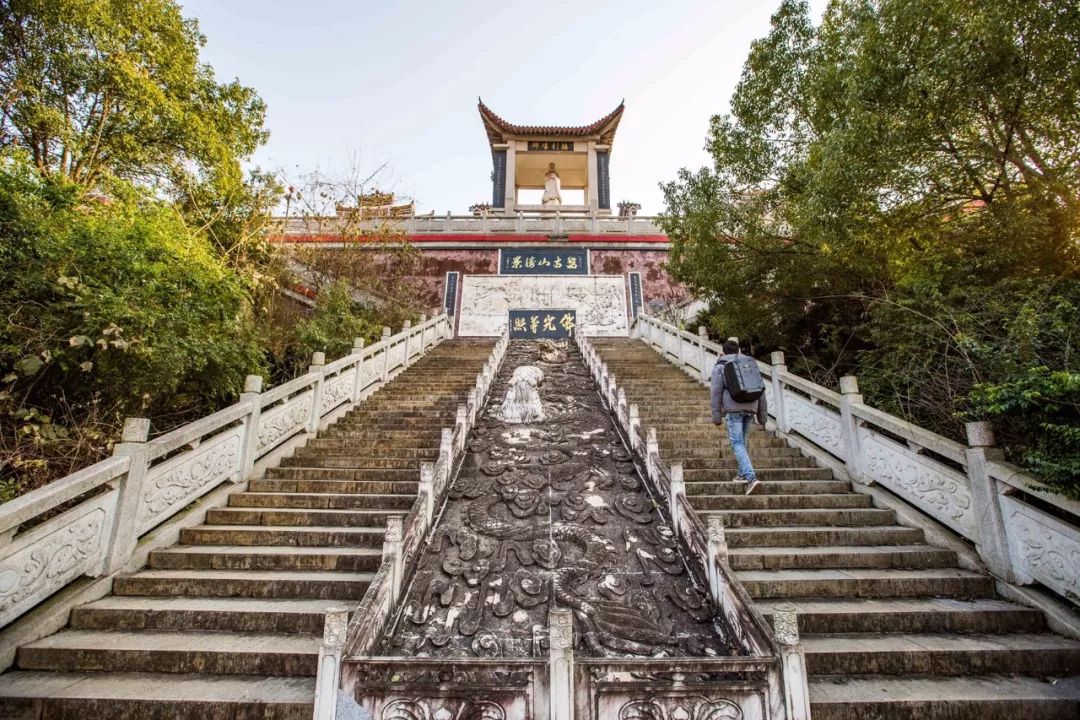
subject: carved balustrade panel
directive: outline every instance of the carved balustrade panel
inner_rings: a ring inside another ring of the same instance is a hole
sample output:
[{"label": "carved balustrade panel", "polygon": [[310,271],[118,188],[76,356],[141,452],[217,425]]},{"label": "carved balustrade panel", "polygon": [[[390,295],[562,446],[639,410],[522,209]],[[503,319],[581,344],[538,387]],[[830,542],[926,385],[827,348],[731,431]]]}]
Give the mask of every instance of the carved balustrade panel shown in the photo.
[{"label": "carved balustrade panel", "polygon": [[19,616],[75,579],[83,575],[96,576],[100,573],[108,546],[118,494],[118,490],[110,490],[78,505],[17,537],[7,546],[0,550],[0,627]]},{"label": "carved balustrade panel", "polygon": [[680,337],[682,356],[683,363],[699,371],[701,368],[701,354],[699,346],[693,341],[684,337]]},{"label": "carved balustrade panel", "polygon": [[144,478],[138,525],[140,534],[154,527],[220,483],[239,476],[243,444],[243,426],[237,426],[221,433],[203,442],[193,449],[184,452],[150,469]]},{"label": "carved balustrade panel", "polygon": [[314,393],[308,391],[289,399],[285,402],[262,413],[259,424],[257,448],[256,454],[260,456],[264,454],[304,428],[310,416]]},{"label": "carved balustrade panel", "polygon": [[332,378],[325,383],[322,391],[320,416],[325,415],[339,405],[351,401],[354,384],[356,369],[351,369]]},{"label": "carved balustrade panel", "polygon": [[930,458],[923,456],[867,427],[859,427],[859,445],[862,455],[861,469],[868,478],[879,483],[954,530],[967,537],[976,537],[975,519],[968,477]]},{"label": "carved balustrade panel", "polygon": [[1021,579],[1027,583],[1037,581],[1071,601],[1080,604],[1080,530],[1047,513],[1011,496],[1001,496],[1000,500],[1013,566],[1026,576]]},{"label": "carved balustrade panel", "polygon": [[371,357],[366,358],[363,362],[360,369],[360,381],[359,386],[362,391],[381,381],[383,370],[383,354],[385,350],[374,353]]},{"label": "carved balustrade panel", "polygon": [[840,414],[820,405],[815,404],[803,396],[785,389],[784,396],[785,411],[789,427],[837,457],[847,458],[847,449]]},{"label": "carved balustrade panel", "polygon": [[404,365],[406,359],[405,355],[406,349],[404,342],[398,342],[387,350],[388,355],[387,360],[387,368],[391,371]]}]

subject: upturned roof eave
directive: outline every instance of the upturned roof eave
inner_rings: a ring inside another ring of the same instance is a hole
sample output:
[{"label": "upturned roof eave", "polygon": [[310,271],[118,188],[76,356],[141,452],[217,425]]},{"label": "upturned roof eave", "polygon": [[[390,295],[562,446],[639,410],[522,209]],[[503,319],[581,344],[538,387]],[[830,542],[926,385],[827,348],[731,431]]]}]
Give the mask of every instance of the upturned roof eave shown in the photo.
[{"label": "upturned roof eave", "polygon": [[611,145],[624,109],[624,100],[608,115],[590,124],[582,126],[528,126],[509,123],[493,112],[481,99],[477,104],[490,144],[504,143],[511,140],[545,139],[594,140]]}]

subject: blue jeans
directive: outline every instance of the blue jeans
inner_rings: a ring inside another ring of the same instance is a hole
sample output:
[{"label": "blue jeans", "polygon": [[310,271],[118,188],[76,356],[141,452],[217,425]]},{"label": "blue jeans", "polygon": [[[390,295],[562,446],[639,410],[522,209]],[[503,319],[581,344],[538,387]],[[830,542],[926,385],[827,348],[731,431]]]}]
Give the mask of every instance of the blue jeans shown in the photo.
[{"label": "blue jeans", "polygon": [[755,419],[755,414],[750,412],[732,412],[724,415],[728,435],[738,466],[740,476],[748,482],[757,477],[749,456],[747,444],[747,438]]}]

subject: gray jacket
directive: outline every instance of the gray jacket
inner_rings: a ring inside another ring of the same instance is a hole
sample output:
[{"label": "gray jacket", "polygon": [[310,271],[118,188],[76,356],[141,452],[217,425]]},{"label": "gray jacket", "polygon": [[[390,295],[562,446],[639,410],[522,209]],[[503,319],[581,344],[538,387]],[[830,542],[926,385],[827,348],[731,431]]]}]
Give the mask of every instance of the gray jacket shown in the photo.
[{"label": "gray jacket", "polygon": [[767,404],[764,392],[757,401],[742,403],[735,401],[725,387],[724,366],[728,361],[735,359],[736,355],[724,355],[719,357],[712,370],[711,377],[711,401],[712,419],[715,424],[721,422],[725,414],[735,412],[745,412],[756,413],[758,423],[764,425],[767,419]]}]

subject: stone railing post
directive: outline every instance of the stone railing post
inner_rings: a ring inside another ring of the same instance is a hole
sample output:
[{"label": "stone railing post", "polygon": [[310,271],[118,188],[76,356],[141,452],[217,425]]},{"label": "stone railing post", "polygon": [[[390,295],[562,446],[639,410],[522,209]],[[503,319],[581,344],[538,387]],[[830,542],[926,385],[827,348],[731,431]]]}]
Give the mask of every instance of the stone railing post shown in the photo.
[{"label": "stone railing post", "polygon": [[841,396],[840,405],[841,425],[848,457],[844,459],[849,476],[856,482],[865,483],[861,455],[860,440],[858,432],[859,422],[853,411],[853,405],[863,403],[856,376],[844,376],[840,378]]},{"label": "stone railing post", "polygon": [[309,372],[318,373],[313,388],[312,404],[311,411],[307,425],[307,433],[314,433],[318,432],[321,415],[322,398],[324,379],[324,375],[323,368],[325,364],[325,353],[316,351],[312,355],[311,363],[309,367]]},{"label": "stone railing post", "polygon": [[120,478],[119,493],[104,570],[106,574],[119,570],[131,556],[138,540],[138,526],[143,485],[149,462],[148,450],[146,444],[150,428],[150,420],[143,418],[127,418],[123,427],[121,441],[114,446],[113,455],[129,457],[128,471]]},{"label": "stone railing post", "polygon": [[381,377],[382,382],[384,383],[388,380],[389,374],[389,346],[388,342],[391,336],[391,328],[384,326],[382,330],[381,340],[384,344],[383,351],[383,367]]},{"label": "stone railing post", "polygon": [[699,364],[700,370],[700,376],[702,381],[707,384],[711,381],[711,368],[708,367],[707,359],[708,355],[706,350],[705,343],[708,339],[707,328],[703,325],[698,327],[698,348],[700,356]]},{"label": "stone railing post", "polygon": [[[353,403],[359,402],[361,393],[362,373],[364,361],[358,357],[357,361],[355,365],[352,398]],[[361,337],[356,337],[353,342],[352,355],[358,356],[362,354],[365,344],[365,340]]]},{"label": "stone railing post", "polygon": [[669,501],[670,512],[673,530],[677,535],[680,531],[682,524],[682,513],[679,498],[685,495],[685,487],[683,467],[681,463],[674,463],[670,469],[671,483]]},{"label": "stone railing post", "polygon": [[468,422],[467,407],[463,404],[459,404],[456,409],[455,426],[454,430],[457,441],[454,448],[455,452],[459,453],[462,452],[467,441],[468,427]]},{"label": "stone railing post", "polygon": [[721,573],[721,567],[726,567],[728,563],[728,548],[722,518],[718,516],[708,516],[708,579],[711,597],[717,608],[723,608],[723,579]]},{"label": "stone railing post", "polygon": [[245,377],[244,391],[240,396],[240,401],[249,403],[249,410],[244,422],[243,445],[241,462],[237,482],[247,479],[253,470],[258,448],[258,441],[261,412],[261,404],[262,376],[252,374]]},{"label": "stone railing post", "polygon": [[317,674],[314,715],[314,720],[335,720],[336,716],[338,691],[342,657],[347,634],[348,612],[346,608],[335,607],[327,609],[324,619],[324,635],[320,647]]},{"label": "stone railing post", "polygon": [[616,414],[620,424],[625,428],[628,420],[627,400],[624,388],[621,387],[617,389],[616,400],[617,398]]},{"label": "stone railing post", "polygon": [[522,211],[518,211],[516,217],[516,222],[515,224],[517,233],[524,233],[525,229],[524,215]]},{"label": "stone railing post", "polygon": [[784,353],[780,351],[771,352],[770,361],[772,374],[773,402],[774,406],[773,410],[776,426],[778,431],[785,434],[789,432],[789,425],[787,419],[784,399],[782,373],[787,372]]},{"label": "stone railing post", "polygon": [[1008,582],[1016,582],[1018,576],[1013,567],[999,497],[1004,494],[1004,487],[989,474],[988,461],[1003,459],[1003,452],[994,446],[995,440],[991,424],[987,422],[968,422],[966,426],[968,445],[965,454],[977,532],[976,542],[978,551],[991,573]]},{"label": "stone railing post", "polygon": [[786,715],[789,720],[810,720],[810,705],[804,651],[800,642],[797,612],[793,604],[782,604],[773,609],[773,629],[781,655],[786,711]]},{"label": "stone railing post", "polygon": [[403,345],[404,349],[403,364],[404,368],[410,366],[410,345],[411,333],[409,332],[411,328],[411,320],[404,320],[401,332],[403,336]]},{"label": "stone railing post", "polygon": [[646,460],[645,464],[647,473],[651,477],[655,476],[655,470],[653,464],[654,457],[658,457],[659,452],[659,448],[656,428],[652,427],[647,429],[646,442]]},{"label": "stone railing post", "polygon": [[573,616],[571,611],[566,609],[549,611],[549,676],[550,720],[574,720],[574,664],[573,641]]},{"label": "stone railing post", "polygon": [[399,513],[387,515],[387,522],[382,555],[383,562],[391,562],[393,567],[392,582],[392,604],[396,605],[400,597],[403,583],[404,566],[403,547],[403,515]]},{"label": "stone railing post", "polygon": [[629,408],[628,433],[632,451],[639,447],[638,442],[638,429],[640,426],[640,412],[638,404],[631,404]]},{"label": "stone railing post", "polygon": [[418,493],[424,497],[425,509],[426,527],[430,527],[433,517],[435,491],[434,474],[434,464],[429,462],[423,462],[420,466],[420,477],[418,489]]}]

